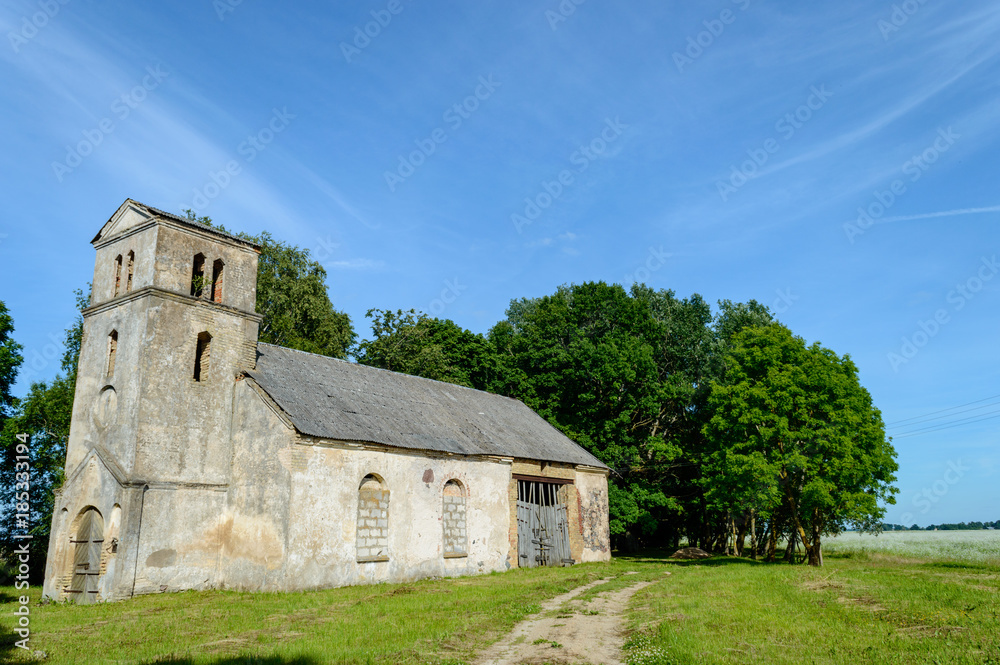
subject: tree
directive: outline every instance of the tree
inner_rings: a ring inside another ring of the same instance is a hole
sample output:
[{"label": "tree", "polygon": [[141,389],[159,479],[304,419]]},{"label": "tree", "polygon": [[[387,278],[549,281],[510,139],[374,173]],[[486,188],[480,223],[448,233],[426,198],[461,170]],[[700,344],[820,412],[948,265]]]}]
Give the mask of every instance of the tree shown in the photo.
[{"label": "tree", "polygon": [[356,338],[349,315],[334,308],[327,291],[326,272],[320,263],[311,259],[309,251],[277,241],[266,231],[252,239],[261,247],[258,269],[256,311],[263,316],[259,336],[260,341],[309,352],[341,358],[346,358]]},{"label": "tree", "polygon": [[493,348],[484,337],[462,328],[450,320],[431,318],[415,310],[393,312],[389,310],[370,309],[365,316],[372,319],[373,340],[365,340],[358,347],[356,355],[358,363],[488,391],[497,376],[497,365]]},{"label": "tree", "polygon": [[19,368],[23,361],[22,348],[13,338],[14,327],[13,320],[4,302],[0,300],[0,450],[2,454],[0,461],[0,504],[3,516],[0,526],[0,584],[8,584],[13,562],[12,550],[13,546],[12,529],[16,512],[13,500],[15,496],[16,444],[20,442],[15,438],[16,433],[12,424],[19,402],[11,393],[11,388],[15,381]]},{"label": "tree", "polygon": [[0,300],[0,428],[4,422],[12,413],[17,403],[11,392],[11,388],[15,381],[18,370],[23,361],[23,357],[20,352],[22,348],[12,337],[14,329],[13,320],[4,302]]},{"label": "tree", "polygon": [[[265,231],[256,236],[243,233],[233,234],[260,247],[257,281],[256,312],[263,317],[260,326],[259,341],[309,352],[345,359],[356,338],[349,315],[335,309],[329,297],[326,282],[327,272],[319,262],[312,260],[308,249],[303,249],[275,240],[271,234]],[[205,224],[229,233],[223,226],[213,223],[210,217],[197,215],[190,209],[184,211],[188,219]]]},{"label": "tree", "polygon": [[661,375],[661,328],[647,299],[632,297],[622,286],[597,282],[560,287],[555,294],[536,299],[512,301],[506,318],[491,329],[489,339],[495,346],[502,369],[497,391],[522,400],[571,438],[613,469],[609,491],[610,527],[617,541],[630,545],[654,535],[663,519],[677,510],[677,502],[665,492],[661,472],[679,453],[673,436],[675,390]]},{"label": "tree", "polygon": [[725,357],[725,377],[713,383],[708,405],[714,413],[704,429],[710,448],[704,474],[708,497],[713,504],[725,508],[753,505],[790,523],[793,534],[804,544],[809,565],[822,565],[822,537],[836,534],[853,524],[863,531],[878,532],[885,510],[881,503],[895,504],[895,451],[885,435],[881,413],[873,406],[871,396],[859,383],[856,367],[848,356],[841,357],[816,343],[809,347],[781,324],[748,327],[733,336]]},{"label": "tree", "polygon": [[[43,573],[51,525],[55,490],[62,485],[71,419],[83,325],[83,317],[79,314],[71,327],[65,331],[65,347],[60,373],[50,382],[37,382],[32,385],[27,396],[20,401],[14,414],[7,420],[0,435],[0,445],[3,451],[3,465],[0,481],[5,496],[13,496],[16,449],[19,435],[27,434],[29,442],[28,451],[30,470],[30,509],[29,518],[31,539],[29,546],[32,562],[30,582],[39,582]],[[0,526],[0,538],[5,557],[8,557],[14,543],[12,536],[16,531],[24,531],[15,523],[15,511],[6,511]],[[86,294],[81,290],[75,291],[77,309],[82,311],[89,303],[89,284]]]}]

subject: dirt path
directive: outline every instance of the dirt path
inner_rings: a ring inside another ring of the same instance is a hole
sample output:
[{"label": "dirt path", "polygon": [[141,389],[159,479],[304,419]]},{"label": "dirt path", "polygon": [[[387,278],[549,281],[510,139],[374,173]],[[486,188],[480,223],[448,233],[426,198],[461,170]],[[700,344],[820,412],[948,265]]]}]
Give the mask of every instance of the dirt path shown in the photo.
[{"label": "dirt path", "polygon": [[628,601],[634,593],[653,582],[642,582],[617,591],[601,593],[586,603],[573,599],[583,592],[609,580],[603,579],[577,588],[543,603],[541,613],[518,624],[510,634],[483,652],[475,661],[475,665],[516,665],[524,663],[587,663],[595,665],[621,665],[622,620]]}]

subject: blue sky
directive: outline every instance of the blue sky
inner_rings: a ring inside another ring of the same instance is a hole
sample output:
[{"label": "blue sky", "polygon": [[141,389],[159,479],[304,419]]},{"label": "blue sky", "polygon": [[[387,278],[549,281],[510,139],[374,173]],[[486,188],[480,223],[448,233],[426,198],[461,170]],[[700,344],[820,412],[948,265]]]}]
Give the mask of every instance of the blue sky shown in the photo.
[{"label": "blue sky", "polygon": [[[999,419],[974,420],[1000,413],[997,379],[1000,132],[1000,6],[993,1],[804,3],[720,0],[689,5],[641,0],[609,6],[592,0],[419,3],[407,0],[336,3],[185,2],[153,7],[147,3],[36,0],[7,2],[0,11],[0,72],[3,210],[0,216],[0,296],[10,308],[29,363],[16,392],[58,371],[56,343],[74,316],[72,291],[91,280],[94,253],[88,241],[126,197],[177,213],[190,206],[233,229],[272,234],[311,251],[328,267],[331,297],[365,336],[367,308],[420,308],[482,333],[501,318],[511,298],[550,294],[561,284],[595,279],[628,284],[635,280],[711,301],[759,299],[798,334],[852,357],[887,422],[900,458],[899,500],[886,519],[920,523],[1000,518]],[[916,428],[950,424],[961,417],[974,421],[917,436],[900,436]]]}]

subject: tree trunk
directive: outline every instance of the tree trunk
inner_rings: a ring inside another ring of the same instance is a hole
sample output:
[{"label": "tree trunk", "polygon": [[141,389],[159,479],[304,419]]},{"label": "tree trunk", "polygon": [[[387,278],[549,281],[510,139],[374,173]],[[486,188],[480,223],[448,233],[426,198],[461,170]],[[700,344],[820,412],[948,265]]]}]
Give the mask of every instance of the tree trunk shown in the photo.
[{"label": "tree trunk", "polygon": [[806,551],[809,565],[817,566],[821,565],[817,559],[815,549],[808,538],[799,518],[796,504],[793,497],[789,494],[787,496],[791,513],[791,518],[794,529],[802,543]]},{"label": "tree trunk", "polygon": [[741,557],[744,555],[746,534],[749,521],[746,516],[746,514],[744,514],[741,519],[735,539],[737,556]]},{"label": "tree trunk", "polygon": [[814,526],[812,530],[813,541],[810,553],[809,565],[818,566],[823,566],[823,560],[821,546],[821,533],[819,527]]},{"label": "tree trunk", "polygon": [[750,533],[751,559],[756,561],[757,555],[757,548],[758,546],[756,534],[756,526],[755,513],[752,509],[750,512]]}]

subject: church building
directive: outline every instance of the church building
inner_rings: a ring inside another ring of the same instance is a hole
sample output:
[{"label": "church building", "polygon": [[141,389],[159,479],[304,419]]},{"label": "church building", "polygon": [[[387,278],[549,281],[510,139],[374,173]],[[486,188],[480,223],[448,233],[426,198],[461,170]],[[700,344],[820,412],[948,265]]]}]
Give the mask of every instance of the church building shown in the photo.
[{"label": "church building", "polygon": [[88,603],[157,592],[215,588],[279,591],[474,574],[530,566],[609,560],[608,468],[522,403],[506,397],[258,342],[261,316],[255,313],[258,248],[249,241],[128,199],[94,237],[96,260],[90,307],[86,308],[64,483],[55,500],[44,587],[45,597]]}]

